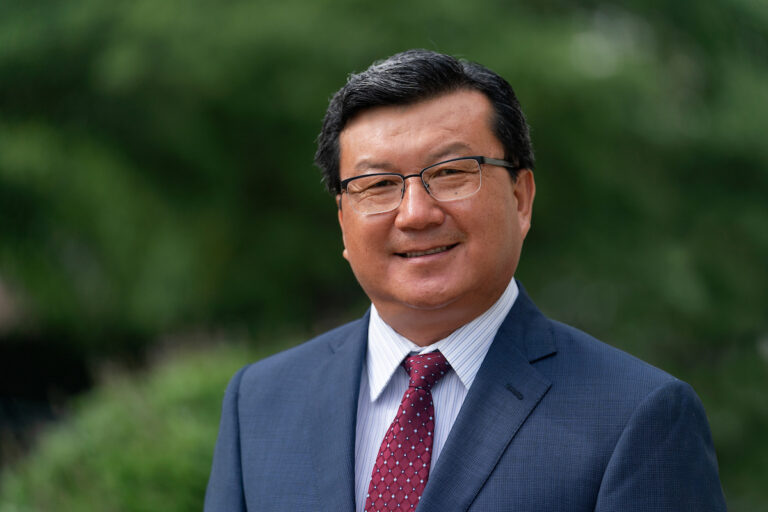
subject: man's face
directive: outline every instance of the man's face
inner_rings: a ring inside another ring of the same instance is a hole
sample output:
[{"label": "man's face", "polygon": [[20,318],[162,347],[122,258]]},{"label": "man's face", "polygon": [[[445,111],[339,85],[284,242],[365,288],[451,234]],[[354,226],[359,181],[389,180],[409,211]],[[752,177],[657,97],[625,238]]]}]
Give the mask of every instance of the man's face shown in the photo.
[{"label": "man's face", "polygon": [[[531,171],[521,170],[515,184],[506,168],[483,164],[481,190],[469,198],[441,203],[431,197],[418,179],[407,179],[405,196],[397,209],[387,213],[367,215],[356,212],[343,194],[337,197],[341,207],[338,213],[345,248],[343,254],[361,285],[386,322],[408,337],[408,324],[426,315],[442,314],[449,319],[461,320],[457,327],[477,317],[498,299],[512,277],[517,265],[523,240],[530,226],[531,210],[535,188]],[[493,106],[480,91],[462,90],[410,105],[380,107],[361,112],[348,123],[340,136],[340,179],[376,172],[416,173],[423,168],[446,159],[479,155],[500,159],[504,157],[503,147],[492,132]]]}]

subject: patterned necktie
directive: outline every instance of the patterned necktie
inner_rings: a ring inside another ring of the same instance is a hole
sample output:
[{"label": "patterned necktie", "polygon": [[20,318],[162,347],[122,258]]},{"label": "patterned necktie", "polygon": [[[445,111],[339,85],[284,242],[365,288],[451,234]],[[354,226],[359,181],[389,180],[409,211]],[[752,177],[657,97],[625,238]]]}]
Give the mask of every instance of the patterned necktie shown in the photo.
[{"label": "patterned necktie", "polygon": [[381,445],[373,471],[365,506],[365,512],[384,511],[413,511],[418,504],[428,478],[432,453],[434,426],[434,410],[430,388],[451,368],[440,351],[426,354],[410,356],[402,363],[410,377],[409,387],[405,392],[395,418],[388,430]]}]

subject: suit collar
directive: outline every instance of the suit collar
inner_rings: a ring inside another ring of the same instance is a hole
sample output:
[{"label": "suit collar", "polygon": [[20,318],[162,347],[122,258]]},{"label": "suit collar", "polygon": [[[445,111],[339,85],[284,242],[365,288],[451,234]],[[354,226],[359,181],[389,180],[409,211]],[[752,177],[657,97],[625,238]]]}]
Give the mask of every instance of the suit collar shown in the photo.
[{"label": "suit collar", "polygon": [[500,328],[469,392],[438,460],[433,468],[419,507],[420,512],[468,509],[472,502],[521,426],[552,385],[531,363],[554,354],[556,350],[552,332],[548,322],[531,301],[521,286],[518,299]]},{"label": "suit collar", "polygon": [[522,284],[518,282],[520,293],[519,297],[514,306],[500,328],[496,339],[506,338],[514,345],[525,359],[531,363],[556,353],[556,347],[554,339],[554,333],[550,321],[539,310],[528,295]]},{"label": "suit collar", "polygon": [[328,512],[336,512],[340,510],[354,510],[354,465],[355,429],[360,378],[366,347],[368,316],[367,312],[362,319],[349,326],[344,335],[335,337],[328,342],[327,348],[331,353],[330,357],[318,358],[318,385],[309,407],[309,417],[313,421],[309,434],[318,493],[324,510]]}]

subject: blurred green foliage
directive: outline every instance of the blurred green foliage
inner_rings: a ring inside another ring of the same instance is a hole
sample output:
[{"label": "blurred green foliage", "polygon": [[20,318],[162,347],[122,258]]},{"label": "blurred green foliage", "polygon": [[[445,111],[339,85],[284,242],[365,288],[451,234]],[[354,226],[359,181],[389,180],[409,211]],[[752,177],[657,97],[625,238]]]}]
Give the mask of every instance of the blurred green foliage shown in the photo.
[{"label": "blurred green foliage", "polygon": [[543,305],[566,320],[590,326],[654,355],[654,347],[721,344],[724,337],[749,338],[766,326],[766,298],[768,150],[763,138],[768,126],[767,9],[754,2],[716,2],[703,6],[649,8],[638,2],[624,5],[546,2],[529,8],[490,0],[478,5],[452,0],[433,5],[368,6],[345,0],[318,2],[290,0],[267,7],[255,2],[112,2],[90,0],[62,3],[39,1],[3,4],[0,13],[0,277],[20,303],[21,329],[35,327],[68,334],[91,349],[104,348],[104,339],[136,341],[192,323],[250,325],[293,321],[307,326],[330,311],[343,311],[359,296],[341,258],[333,202],[319,187],[319,173],[312,167],[313,141],[328,98],[348,73],[405,47],[426,46],[475,59],[507,76],[518,91],[532,125],[539,161],[536,221],[520,272]]},{"label": "blurred green foliage", "polygon": [[710,414],[728,500],[733,510],[766,510],[768,470],[768,206],[768,6],[753,0],[654,3],[545,0],[526,4],[501,0],[365,3],[343,0],[261,2],[180,0],[122,2],[25,0],[0,3],[0,350],[4,333],[35,334],[90,359],[144,346],[167,334],[198,328],[319,330],[360,309],[365,300],[343,261],[333,201],[322,190],[319,173],[311,166],[315,138],[329,96],[342,84],[347,73],[364,69],[371,61],[410,47],[427,47],[479,61],[505,76],[517,91],[532,126],[538,161],[536,214],[518,273],[536,302],[551,316],[582,328],[693,383]]},{"label": "blurred green foliage", "polygon": [[201,510],[213,452],[223,391],[230,377],[246,361],[265,354],[239,345],[166,354],[151,373],[131,376],[120,373],[107,376],[102,386],[77,401],[71,418],[47,432],[32,454],[12,472],[6,473],[0,481],[0,512],[48,511],[91,512],[96,510],[106,512],[165,512]]}]

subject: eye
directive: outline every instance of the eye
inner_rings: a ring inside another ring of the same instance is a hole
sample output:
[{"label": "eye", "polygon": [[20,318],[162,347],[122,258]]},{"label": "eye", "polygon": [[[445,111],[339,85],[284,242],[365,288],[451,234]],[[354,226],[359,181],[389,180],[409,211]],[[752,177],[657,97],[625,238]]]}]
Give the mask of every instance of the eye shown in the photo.
[{"label": "eye", "polygon": [[457,159],[459,160],[450,161],[435,165],[426,172],[428,180],[449,180],[462,179],[479,171],[477,162],[470,159]]},{"label": "eye", "polygon": [[348,187],[348,193],[353,194],[379,194],[391,191],[399,191],[402,186],[402,179],[398,179],[396,176],[388,175],[373,175],[369,176],[362,176],[349,182]]},{"label": "eye", "polygon": [[462,169],[451,167],[446,167],[437,169],[433,176],[438,178],[451,176],[459,174],[459,175],[468,172],[468,171]]},{"label": "eye", "polygon": [[383,177],[381,179],[377,180],[370,184],[368,188],[377,188],[398,187],[399,185],[399,181],[391,178]]}]

